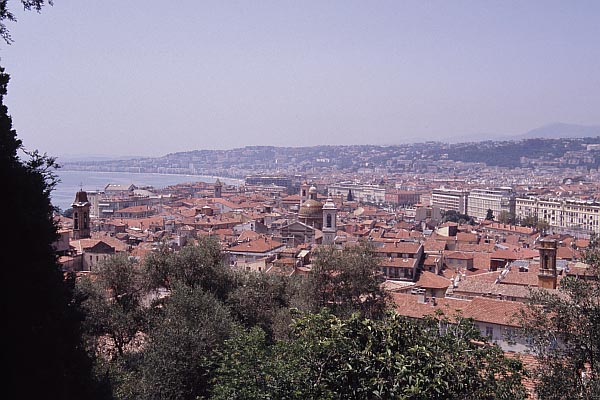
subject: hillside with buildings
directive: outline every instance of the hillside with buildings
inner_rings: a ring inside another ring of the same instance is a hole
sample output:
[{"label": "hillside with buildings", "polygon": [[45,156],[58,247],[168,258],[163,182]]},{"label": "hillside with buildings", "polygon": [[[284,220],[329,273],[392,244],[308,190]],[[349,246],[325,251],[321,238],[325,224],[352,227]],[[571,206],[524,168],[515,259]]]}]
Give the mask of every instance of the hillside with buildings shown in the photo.
[{"label": "hillside with buildings", "polygon": [[507,141],[490,141],[448,144],[439,142],[416,143],[392,146],[321,146],[292,148],[288,147],[257,146],[226,150],[201,150],[169,154],[158,158],[138,158],[121,160],[64,162],[63,167],[68,170],[207,175],[240,178],[253,174],[284,174],[288,175],[328,173],[382,174],[435,172],[446,173],[451,172],[462,173],[482,166],[501,168],[523,168],[535,171],[553,168],[582,170],[597,169],[600,164],[600,137],[585,138],[541,139],[537,138]]}]

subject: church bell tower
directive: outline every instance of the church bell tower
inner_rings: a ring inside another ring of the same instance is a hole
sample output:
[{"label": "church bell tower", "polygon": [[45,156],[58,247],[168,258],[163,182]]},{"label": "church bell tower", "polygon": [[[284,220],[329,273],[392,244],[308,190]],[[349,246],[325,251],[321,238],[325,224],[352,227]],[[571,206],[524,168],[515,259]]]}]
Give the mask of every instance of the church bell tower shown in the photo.
[{"label": "church bell tower", "polygon": [[221,198],[222,196],[222,188],[223,186],[220,180],[219,181],[218,177],[214,185],[214,198]]},{"label": "church bell tower", "polygon": [[87,192],[80,190],[82,191],[77,192],[75,199],[71,206],[73,210],[73,223],[72,238],[76,240],[79,239],[90,238],[90,222],[89,218],[90,204],[87,197]]},{"label": "church bell tower", "polygon": [[540,243],[539,251],[540,255],[540,263],[538,277],[538,285],[540,288],[551,289],[556,289],[557,285],[557,274],[556,263],[557,245],[556,240],[542,239]]},{"label": "church bell tower", "polygon": [[337,208],[335,204],[331,198],[328,198],[326,202],[323,206],[323,226],[322,230],[323,234],[323,244],[328,244],[326,245],[334,244],[337,230]]}]

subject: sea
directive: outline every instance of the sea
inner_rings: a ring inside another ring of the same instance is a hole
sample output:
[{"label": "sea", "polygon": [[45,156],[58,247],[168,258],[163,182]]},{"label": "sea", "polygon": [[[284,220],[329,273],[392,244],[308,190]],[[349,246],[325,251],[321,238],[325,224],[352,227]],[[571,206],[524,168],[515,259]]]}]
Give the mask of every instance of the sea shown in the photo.
[{"label": "sea", "polygon": [[137,186],[151,186],[157,189],[166,187],[172,185],[191,182],[206,182],[211,183],[215,182],[217,178],[225,184],[229,184],[238,186],[242,184],[243,180],[238,179],[210,176],[171,174],[145,173],[109,172],[75,171],[62,170],[60,169],[56,171],[60,181],[52,192],[51,196],[52,204],[62,210],[68,209],[75,198],[76,192],[82,189],[86,191],[101,191],[105,188],[107,184],[133,184]]}]

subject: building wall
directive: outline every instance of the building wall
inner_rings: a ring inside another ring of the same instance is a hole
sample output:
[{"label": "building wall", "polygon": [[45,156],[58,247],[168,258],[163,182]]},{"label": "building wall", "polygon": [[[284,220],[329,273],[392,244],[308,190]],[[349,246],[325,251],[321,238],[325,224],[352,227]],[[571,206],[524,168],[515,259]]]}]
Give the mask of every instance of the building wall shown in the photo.
[{"label": "building wall", "polygon": [[113,253],[108,254],[106,253],[90,253],[84,252],[82,255],[82,271],[97,271],[98,267],[104,260],[113,256]]},{"label": "building wall", "polygon": [[343,182],[330,185],[328,188],[328,195],[332,197],[339,197],[340,195],[347,196],[349,190],[351,190],[354,200],[361,202],[378,203],[385,203],[385,188],[376,185],[360,184],[349,182]]},{"label": "building wall", "polygon": [[527,344],[527,338],[523,337],[522,333],[518,328],[509,326],[501,325],[479,321],[475,321],[475,324],[483,336],[490,338],[493,343],[497,344],[502,350],[522,353],[530,350]]},{"label": "building wall", "polygon": [[445,211],[452,210],[464,214],[467,212],[468,196],[468,192],[449,189],[436,189],[432,191],[431,200],[431,205]]},{"label": "building wall", "polygon": [[484,220],[487,214],[487,210],[491,209],[496,220],[497,220],[501,213],[504,212],[512,214],[515,214],[515,195],[511,188],[498,188],[494,189],[474,189],[469,193],[468,200],[468,215],[479,220]]},{"label": "building wall", "polygon": [[598,203],[571,199],[559,199],[527,197],[516,198],[516,209],[515,213],[517,219],[523,219],[527,217],[536,217],[538,220],[547,222],[549,226],[565,233],[589,233],[591,232],[600,233],[600,204]]}]

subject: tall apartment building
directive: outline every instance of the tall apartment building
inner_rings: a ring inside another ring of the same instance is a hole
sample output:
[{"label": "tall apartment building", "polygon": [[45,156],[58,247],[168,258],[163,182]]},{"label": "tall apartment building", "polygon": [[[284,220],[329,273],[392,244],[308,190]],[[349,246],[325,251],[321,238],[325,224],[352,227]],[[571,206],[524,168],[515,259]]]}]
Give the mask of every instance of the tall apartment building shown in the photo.
[{"label": "tall apartment building", "polygon": [[487,211],[491,209],[496,220],[500,214],[504,212],[515,215],[515,194],[511,187],[500,187],[500,188],[486,189],[475,189],[471,190],[468,196],[468,203],[467,214],[479,220],[484,220],[487,214]]},{"label": "tall apartment building", "polygon": [[558,231],[566,233],[589,233],[591,232],[600,233],[600,203],[571,199],[544,198],[532,197],[520,197],[516,199],[516,210],[515,214],[517,219],[524,219],[528,217],[534,217],[541,221],[547,222],[549,226]]},{"label": "tall apartment building", "polygon": [[443,211],[453,210],[463,214],[467,214],[468,195],[467,191],[439,188],[441,189],[433,189],[431,197],[431,207],[437,207]]}]

